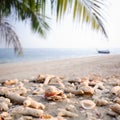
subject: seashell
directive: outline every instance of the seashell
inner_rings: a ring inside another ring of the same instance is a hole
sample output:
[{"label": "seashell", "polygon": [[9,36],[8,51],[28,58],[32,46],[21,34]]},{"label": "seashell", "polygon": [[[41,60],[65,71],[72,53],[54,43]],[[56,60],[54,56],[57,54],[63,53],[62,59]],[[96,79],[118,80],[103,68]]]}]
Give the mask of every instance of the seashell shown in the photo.
[{"label": "seashell", "polygon": [[116,97],[113,101],[119,104],[120,104],[120,98]]},{"label": "seashell", "polygon": [[97,76],[93,76],[93,78],[90,78],[89,82],[90,80],[89,85],[91,86],[95,86],[100,80],[101,79]]},{"label": "seashell", "polygon": [[76,112],[77,110],[75,106],[73,105],[68,105],[66,108],[66,110],[72,112]]},{"label": "seashell", "polygon": [[81,102],[80,100],[81,106],[85,109],[91,109],[95,108],[96,104],[94,102],[90,100],[82,100]]},{"label": "seashell", "polygon": [[94,90],[99,89],[104,90],[105,88],[105,87],[103,82],[99,82],[94,86]]},{"label": "seashell", "polygon": [[112,93],[116,95],[118,95],[119,92],[120,94],[120,86],[116,86],[112,88],[111,93]]},{"label": "seashell", "polygon": [[67,98],[72,98],[74,95],[71,93],[69,93],[65,96],[67,96]]},{"label": "seashell", "polygon": [[120,105],[116,103],[117,104],[115,104],[111,106],[110,105],[110,109],[120,115]]},{"label": "seashell", "polygon": [[95,102],[97,106],[104,106],[108,104],[108,101],[104,99],[95,99]]},{"label": "seashell", "polygon": [[94,93],[94,89],[92,87],[88,86],[85,86],[81,87],[77,90],[80,90],[84,92],[83,94],[86,95],[93,95]]},{"label": "seashell", "polygon": [[89,77],[83,77],[82,79],[81,77],[80,85],[83,86],[88,86],[89,82]]},{"label": "seashell", "polygon": [[56,101],[57,100],[61,100],[66,98],[66,95],[62,93],[64,92],[61,90],[60,90],[54,86],[49,86],[45,91],[45,98],[48,100],[52,100]]},{"label": "seashell", "polygon": [[89,81],[89,86],[94,86],[99,82],[97,81],[91,81],[90,83]]},{"label": "seashell", "polygon": [[45,79],[45,75],[39,74],[35,82],[38,82],[43,83]]},{"label": "seashell", "polygon": [[45,96],[46,98],[52,96],[56,95],[61,93],[62,91],[58,89],[54,86],[49,86],[45,91]]},{"label": "seashell", "polygon": [[1,84],[5,85],[12,85],[17,83],[18,81],[18,79],[13,79],[15,80],[7,80]]}]

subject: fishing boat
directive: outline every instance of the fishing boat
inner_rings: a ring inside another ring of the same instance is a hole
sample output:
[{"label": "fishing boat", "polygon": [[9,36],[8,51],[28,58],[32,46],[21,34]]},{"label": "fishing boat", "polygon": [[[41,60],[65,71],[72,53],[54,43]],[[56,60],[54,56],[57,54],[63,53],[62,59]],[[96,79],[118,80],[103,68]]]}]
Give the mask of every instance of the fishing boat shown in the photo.
[{"label": "fishing boat", "polygon": [[101,54],[110,54],[110,51],[108,50],[98,50],[97,52]]}]

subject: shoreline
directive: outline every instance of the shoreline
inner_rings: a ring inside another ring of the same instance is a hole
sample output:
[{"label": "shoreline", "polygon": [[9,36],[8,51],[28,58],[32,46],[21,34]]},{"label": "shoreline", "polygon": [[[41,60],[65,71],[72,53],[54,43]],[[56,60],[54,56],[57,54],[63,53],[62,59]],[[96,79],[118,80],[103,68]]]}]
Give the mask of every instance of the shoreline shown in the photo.
[{"label": "shoreline", "polygon": [[120,73],[120,64],[119,59],[120,61],[120,55],[101,55],[99,56],[93,56],[74,58],[69,58],[56,60],[40,61],[24,62],[14,63],[10,63],[0,64],[0,78],[1,80],[6,79],[16,79],[14,78],[23,79],[29,79],[35,77],[37,77],[38,74],[52,74],[72,77],[75,76],[85,76],[92,73],[99,74],[105,76],[113,75],[115,74],[119,75]]}]

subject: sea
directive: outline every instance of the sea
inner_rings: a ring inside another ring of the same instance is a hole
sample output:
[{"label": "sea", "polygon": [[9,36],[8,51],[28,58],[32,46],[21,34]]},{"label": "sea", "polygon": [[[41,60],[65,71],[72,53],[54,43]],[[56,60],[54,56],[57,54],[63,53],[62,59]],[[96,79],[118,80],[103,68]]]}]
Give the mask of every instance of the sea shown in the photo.
[{"label": "sea", "polygon": [[[0,48],[0,64],[8,63],[19,62],[37,61],[42,61],[57,60],[69,58],[76,58],[83,57],[94,56],[107,55],[105,54],[99,54],[97,51],[97,49],[88,49],[72,48],[35,48],[23,49],[23,55],[20,56],[14,53],[14,50],[11,48]],[[110,54],[120,54],[120,48],[110,48],[112,49],[108,49],[110,50]]]}]

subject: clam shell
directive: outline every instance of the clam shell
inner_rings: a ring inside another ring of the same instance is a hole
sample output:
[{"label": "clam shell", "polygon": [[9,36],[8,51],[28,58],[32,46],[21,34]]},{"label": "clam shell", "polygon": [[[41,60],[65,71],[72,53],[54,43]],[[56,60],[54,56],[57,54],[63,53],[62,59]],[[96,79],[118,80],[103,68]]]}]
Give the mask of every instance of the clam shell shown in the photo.
[{"label": "clam shell", "polygon": [[96,104],[91,100],[84,100],[80,101],[81,105],[84,109],[91,109],[95,108]]}]

